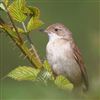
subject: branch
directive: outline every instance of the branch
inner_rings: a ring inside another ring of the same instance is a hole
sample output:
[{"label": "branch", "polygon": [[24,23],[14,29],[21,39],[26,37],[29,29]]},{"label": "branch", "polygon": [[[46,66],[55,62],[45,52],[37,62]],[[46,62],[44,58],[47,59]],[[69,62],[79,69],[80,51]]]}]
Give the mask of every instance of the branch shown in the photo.
[{"label": "branch", "polygon": [[[26,34],[28,40],[31,46],[31,49],[34,53],[36,57],[39,61],[41,63],[40,57],[39,56],[36,50],[30,37],[29,34]],[[22,22],[22,25],[25,32],[27,33],[27,30],[24,22]]]},{"label": "branch", "polygon": [[[39,61],[34,55],[31,51],[30,53],[30,50],[26,47],[25,43],[21,44],[20,44],[18,40],[16,39],[10,34],[9,33],[7,30],[6,32],[9,36],[14,42],[15,44],[16,42],[16,44],[27,58],[31,63],[34,67],[38,68],[41,68],[42,67],[42,63],[40,62]],[[34,66],[34,65],[35,65],[36,66]]]},{"label": "branch", "polygon": [[3,0],[2,3],[4,5],[6,12],[8,15],[13,27],[15,30],[17,34],[21,44],[23,44],[23,40],[19,33],[17,29],[11,16]]},{"label": "branch", "polygon": [[[12,32],[12,28],[10,26],[3,21],[3,19],[0,17],[0,24],[3,27],[1,29],[3,29],[13,41],[19,48],[25,56],[35,68],[41,68],[42,67],[42,62],[40,61],[40,58],[37,57],[36,55],[39,55],[35,52],[35,48],[34,48],[34,51],[32,53],[31,50],[26,45],[24,41],[22,41],[23,42],[23,44],[21,43],[21,41],[19,41],[19,38],[15,38],[15,36],[13,36],[14,35],[8,32]],[[15,28],[16,26],[14,25],[13,27]],[[18,32],[19,33],[18,30],[16,32]],[[10,21],[13,22],[13,21]],[[11,17],[11,16],[10,16]],[[12,18],[11,18],[12,19]],[[14,24],[14,23],[13,24]],[[16,29],[17,29],[17,28]],[[34,65],[35,65],[35,66]]]}]

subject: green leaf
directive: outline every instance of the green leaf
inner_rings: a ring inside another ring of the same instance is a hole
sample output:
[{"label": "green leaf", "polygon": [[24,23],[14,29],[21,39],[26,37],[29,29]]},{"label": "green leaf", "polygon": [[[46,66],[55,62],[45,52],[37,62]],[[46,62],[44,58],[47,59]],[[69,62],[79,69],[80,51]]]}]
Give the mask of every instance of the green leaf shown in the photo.
[{"label": "green leaf", "polygon": [[73,88],[73,84],[68,81],[70,80],[67,80],[64,76],[60,75],[61,76],[57,76],[55,80],[55,83],[59,88],[67,90],[72,90]]},{"label": "green leaf", "polygon": [[44,60],[43,66],[45,70],[46,69],[48,72],[52,72],[51,67],[47,60]]},{"label": "green leaf", "polygon": [[13,19],[19,22],[21,22],[25,21],[25,20],[27,16],[23,13],[24,7],[25,9],[25,4],[26,4],[25,0],[15,0],[8,8],[9,11]]},{"label": "green leaf", "polygon": [[36,80],[39,81],[43,81],[41,82],[47,83],[47,81],[51,79],[51,72],[50,74],[47,70],[43,69],[39,72],[39,73]]},{"label": "green leaf", "polygon": [[40,81],[44,81],[42,82],[47,83],[49,79],[50,80],[54,80],[54,77],[52,73],[51,67],[47,60],[44,60],[43,67],[43,68],[38,75],[37,80]]},{"label": "green leaf", "polygon": [[27,7],[30,11],[30,15],[33,17],[39,18],[40,16],[40,11],[37,7],[33,7],[29,6]]},{"label": "green leaf", "polygon": [[39,69],[31,68],[33,67],[23,66],[19,66],[19,67],[10,72],[7,76],[16,80],[20,80],[18,81],[23,80],[30,80],[34,81],[35,80],[37,76],[40,71]]},{"label": "green leaf", "polygon": [[5,5],[8,6],[9,0],[4,0]]},{"label": "green leaf", "polygon": [[31,31],[38,28],[42,25],[43,25],[43,22],[37,18],[32,17],[29,21],[27,25],[27,30],[30,31]]}]

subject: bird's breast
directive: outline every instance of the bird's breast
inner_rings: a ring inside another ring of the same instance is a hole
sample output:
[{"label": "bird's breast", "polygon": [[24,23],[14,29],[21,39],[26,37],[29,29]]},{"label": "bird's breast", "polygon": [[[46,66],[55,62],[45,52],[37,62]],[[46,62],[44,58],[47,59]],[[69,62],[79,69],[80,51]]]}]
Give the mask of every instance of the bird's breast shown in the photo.
[{"label": "bird's breast", "polygon": [[73,51],[71,47],[71,45],[69,41],[60,40],[56,40],[58,41],[50,42],[48,43],[46,49],[47,53],[47,57],[48,61],[50,64],[54,72],[55,73],[59,75],[60,74],[67,76],[71,81],[77,80],[76,79],[76,77],[79,81],[81,78],[81,72],[79,68],[79,66],[73,57]]},{"label": "bird's breast", "polygon": [[71,47],[70,42],[69,42],[62,40],[58,39],[58,40],[53,41],[55,42],[50,42],[48,43],[46,49],[47,53],[47,57],[50,61],[51,58],[52,62],[57,60],[60,59],[64,59],[62,60],[66,59],[71,56],[72,51]]},{"label": "bird's breast", "polygon": [[53,42],[49,42],[47,45],[46,52],[47,50],[47,58],[52,68],[56,73],[57,71],[57,74],[62,73],[63,73],[64,69],[64,67],[66,67],[69,63],[70,65],[70,63],[72,56],[72,50],[70,44],[71,43],[63,40],[58,39],[60,40],[56,40]]}]

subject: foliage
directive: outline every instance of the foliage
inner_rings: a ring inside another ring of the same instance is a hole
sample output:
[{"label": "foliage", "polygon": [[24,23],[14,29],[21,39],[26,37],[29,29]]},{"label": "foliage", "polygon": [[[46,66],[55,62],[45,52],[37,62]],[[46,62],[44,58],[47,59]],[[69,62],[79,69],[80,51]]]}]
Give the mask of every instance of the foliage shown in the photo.
[{"label": "foliage", "polygon": [[[33,31],[34,34],[34,30],[37,29],[43,25],[43,21],[41,21],[40,16],[40,10],[36,7],[32,7],[27,5],[26,0],[15,0],[12,2],[8,1],[10,0],[5,0],[0,3],[0,8],[5,12],[6,12],[10,20],[9,20],[11,24],[6,23],[2,18],[0,15],[0,30],[6,31],[4,32],[7,33],[7,34],[21,51],[33,66],[20,66],[11,71],[7,76],[8,77],[12,78],[19,81],[25,80],[36,81],[41,81],[45,83],[49,82],[50,79],[55,85],[56,85],[60,88],[68,90],[72,90],[73,88],[73,84],[72,84],[63,76],[61,76],[55,77],[52,72],[51,68],[47,60],[43,60],[45,61],[42,63],[34,46],[32,42],[31,43],[31,38],[28,36],[30,35],[29,33]],[[16,25],[15,25],[16,23],[20,24],[24,27],[23,28]],[[31,48],[29,48],[29,47],[25,41],[26,41],[28,40],[29,43]],[[23,33],[27,38],[27,39],[25,37],[24,39]]]},{"label": "foliage", "polygon": [[7,76],[13,78],[13,79],[21,81],[22,80],[30,80],[34,81],[37,75],[40,71],[41,70],[37,69],[27,66],[20,66],[10,72]]},{"label": "foliage", "polygon": [[58,76],[55,80],[55,83],[58,87],[66,90],[67,89],[68,90],[72,90],[73,88],[73,84],[70,83],[69,80],[68,80],[63,76],[62,75]]},{"label": "foliage", "polygon": [[29,21],[27,25],[27,30],[30,31],[35,29],[39,27],[43,24],[43,22],[37,18],[32,17]]},{"label": "foliage", "polygon": [[25,80],[36,81],[40,81],[46,83],[49,81],[47,80],[51,80],[55,82],[53,83],[59,87],[59,88],[67,90],[72,90],[73,88],[73,84],[70,83],[65,77],[61,75],[57,77],[56,77],[55,81],[53,75],[52,76],[52,71],[49,64],[48,64],[47,60],[45,60],[43,65],[44,67],[44,69],[40,70],[41,69],[37,69],[27,66],[20,66],[11,71],[7,76],[8,77],[12,78],[19,81]]},{"label": "foliage", "polygon": [[25,3],[26,5],[25,0],[15,0],[8,8],[9,11],[13,19],[20,22],[26,21],[24,20],[28,17],[23,13],[23,11],[25,8]]}]

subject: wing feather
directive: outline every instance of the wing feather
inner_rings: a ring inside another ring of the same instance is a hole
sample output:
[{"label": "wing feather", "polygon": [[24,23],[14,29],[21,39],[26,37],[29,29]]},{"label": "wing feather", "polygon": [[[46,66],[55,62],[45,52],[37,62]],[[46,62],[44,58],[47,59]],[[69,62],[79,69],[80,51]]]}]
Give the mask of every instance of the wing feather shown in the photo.
[{"label": "wing feather", "polygon": [[84,65],[83,61],[82,56],[79,49],[75,43],[73,42],[72,41],[73,46],[72,44],[73,50],[73,55],[76,61],[79,65],[82,75],[83,79],[86,89],[87,91],[88,89],[88,77],[85,66]]}]

